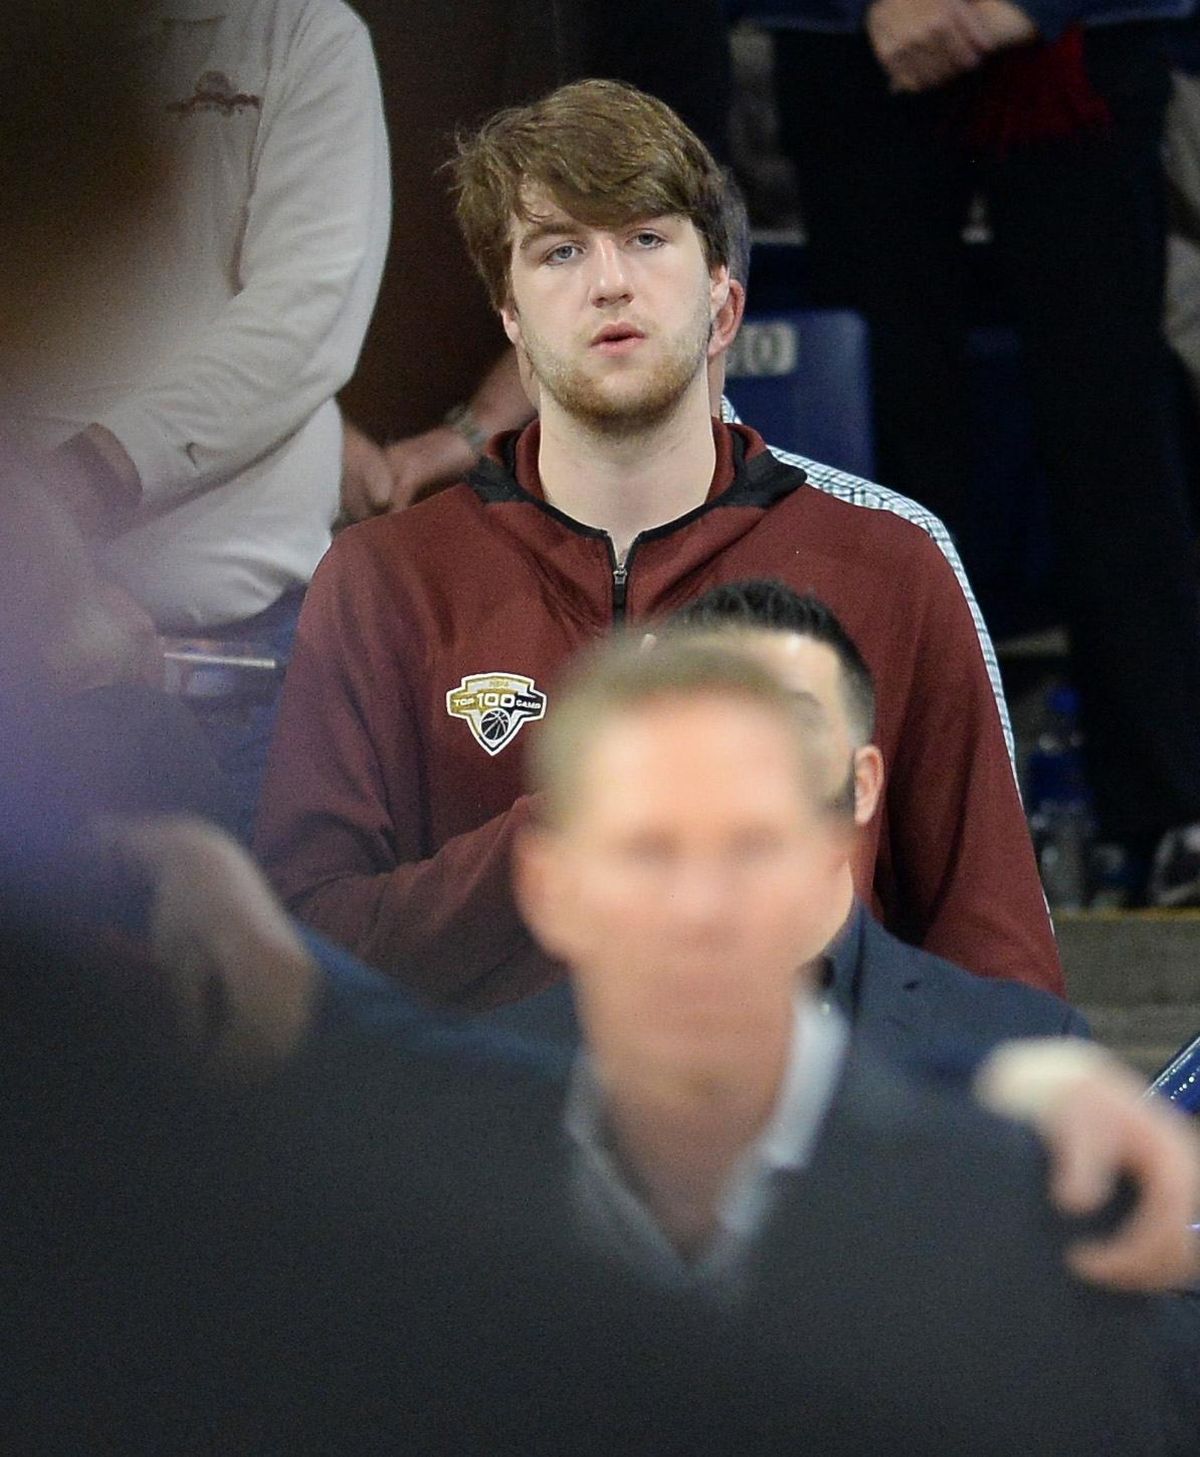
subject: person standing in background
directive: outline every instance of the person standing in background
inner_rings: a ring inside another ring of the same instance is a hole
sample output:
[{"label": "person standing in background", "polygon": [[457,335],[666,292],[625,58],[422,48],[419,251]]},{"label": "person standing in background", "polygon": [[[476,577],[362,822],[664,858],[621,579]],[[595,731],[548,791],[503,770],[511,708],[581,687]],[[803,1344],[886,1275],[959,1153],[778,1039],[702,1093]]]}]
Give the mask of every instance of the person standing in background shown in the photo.
[{"label": "person standing in background", "polygon": [[1051,500],[1061,606],[1069,631],[1101,838],[1120,845],[1143,867],[1155,860],[1149,893],[1163,903],[1200,898],[1200,611],[1162,322],[1164,222],[1160,148],[1167,79],[1156,20],[1187,12],[1188,0],[1011,5],[1008,0],[877,0],[871,4],[787,0],[741,7],[774,31],[781,141],[795,164],[814,303],[859,309],[871,324],[880,478],[961,529],[970,461],[964,354],[967,284],[960,237],[972,195],[984,196],[1005,292],[1019,334]]},{"label": "person standing in background", "polygon": [[[363,23],[341,0],[155,0],[137,36],[168,181],[134,233],[119,240],[118,276],[132,281],[118,296],[107,293],[111,257],[83,260],[73,287],[80,320],[70,351],[30,345],[19,364],[23,395],[13,401],[13,419],[34,444],[52,451],[53,486],[92,545],[111,598],[149,629],[254,646],[285,662],[303,591],[328,543],[337,500],[342,438],[336,394],[353,370],[378,288],[389,223],[387,144],[371,43]],[[248,835],[273,717],[275,695],[268,690],[251,706],[220,701],[200,709],[201,722],[240,796],[240,829]]]}]

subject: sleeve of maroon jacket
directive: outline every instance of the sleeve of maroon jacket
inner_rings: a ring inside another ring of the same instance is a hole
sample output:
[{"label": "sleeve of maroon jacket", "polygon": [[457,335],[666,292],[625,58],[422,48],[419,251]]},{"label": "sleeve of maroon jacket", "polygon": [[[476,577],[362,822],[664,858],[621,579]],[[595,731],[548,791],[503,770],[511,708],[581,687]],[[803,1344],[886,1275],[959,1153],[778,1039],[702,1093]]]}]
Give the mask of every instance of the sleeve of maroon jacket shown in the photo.
[{"label": "sleeve of maroon jacket", "polygon": [[405,640],[406,616],[393,582],[383,582],[376,562],[352,528],[326,555],[307,594],[285,685],[258,817],[256,851],[287,905],[300,919],[434,1001],[483,1007],[540,989],[552,976],[518,917],[510,888],[510,852],[516,829],[530,813],[527,798],[478,828],[447,841],[434,855],[423,858],[422,736],[403,671],[417,648]]},{"label": "sleeve of maroon jacket", "polygon": [[898,904],[907,910],[892,926],[905,939],[978,974],[1025,982],[1062,996],[1065,990],[1062,970],[994,694],[968,605],[949,564],[929,539],[921,535],[911,578],[925,589],[911,601],[916,648],[905,718],[893,764],[888,765],[887,813]]}]

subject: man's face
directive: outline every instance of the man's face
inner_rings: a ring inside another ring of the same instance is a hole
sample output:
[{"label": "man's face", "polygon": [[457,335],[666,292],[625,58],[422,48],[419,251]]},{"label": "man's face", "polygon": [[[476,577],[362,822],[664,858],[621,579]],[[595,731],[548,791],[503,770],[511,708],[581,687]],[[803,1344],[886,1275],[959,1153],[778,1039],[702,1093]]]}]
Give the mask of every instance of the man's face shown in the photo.
[{"label": "man's face", "polygon": [[761,1034],[764,1015],[778,1015],[794,995],[796,972],[825,948],[829,905],[847,858],[842,829],[816,807],[796,745],[794,728],[762,704],[714,695],[654,703],[613,717],[587,749],[567,824],[532,841],[518,877],[526,914],[548,947],[570,965],[589,1039],[632,1039],[664,1060],[703,1063]]},{"label": "man's face", "polygon": [[683,395],[704,373],[713,321],[728,296],[727,269],[710,274],[699,234],[689,219],[678,216],[636,219],[615,230],[578,224],[541,190],[531,190],[525,200],[531,220],[513,218],[509,302],[502,313],[505,329],[535,379],[544,410],[547,397],[570,416],[594,428],[623,434],[667,417]]}]

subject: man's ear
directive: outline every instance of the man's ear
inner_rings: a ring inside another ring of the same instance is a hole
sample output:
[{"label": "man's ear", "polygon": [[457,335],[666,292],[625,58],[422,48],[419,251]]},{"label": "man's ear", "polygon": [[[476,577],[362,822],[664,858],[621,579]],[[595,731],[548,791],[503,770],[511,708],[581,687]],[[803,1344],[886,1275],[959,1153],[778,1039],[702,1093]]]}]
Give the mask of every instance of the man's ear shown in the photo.
[{"label": "man's ear", "polygon": [[519,349],[521,344],[521,334],[519,314],[510,292],[508,300],[501,307],[499,311],[502,324],[504,331],[510,342]]},{"label": "man's ear", "polygon": [[513,847],[512,874],[514,895],[520,914],[530,932],[545,951],[561,960],[570,962],[571,940],[566,922],[568,910],[573,898],[565,883],[566,875],[559,836],[547,828],[525,825],[518,831]]},{"label": "man's ear", "polygon": [[743,285],[729,275],[727,266],[723,266],[712,274],[712,300],[714,308],[712,329],[708,346],[708,358],[712,359],[726,351],[732,343],[741,325],[745,310],[746,295]]},{"label": "man's ear", "polygon": [[855,823],[860,827],[866,826],[873,818],[878,808],[884,785],[884,766],[882,754],[878,747],[872,744],[856,750],[854,758],[855,770]]}]

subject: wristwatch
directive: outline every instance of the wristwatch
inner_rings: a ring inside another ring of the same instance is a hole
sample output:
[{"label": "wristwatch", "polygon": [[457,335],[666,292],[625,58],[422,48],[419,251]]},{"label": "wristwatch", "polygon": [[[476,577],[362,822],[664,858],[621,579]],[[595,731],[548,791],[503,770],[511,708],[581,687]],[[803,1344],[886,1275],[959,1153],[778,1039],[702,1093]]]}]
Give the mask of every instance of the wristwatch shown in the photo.
[{"label": "wristwatch", "polygon": [[469,403],[464,402],[455,405],[445,415],[442,422],[445,426],[453,430],[463,438],[475,456],[481,455],[489,437],[477,419]]}]

